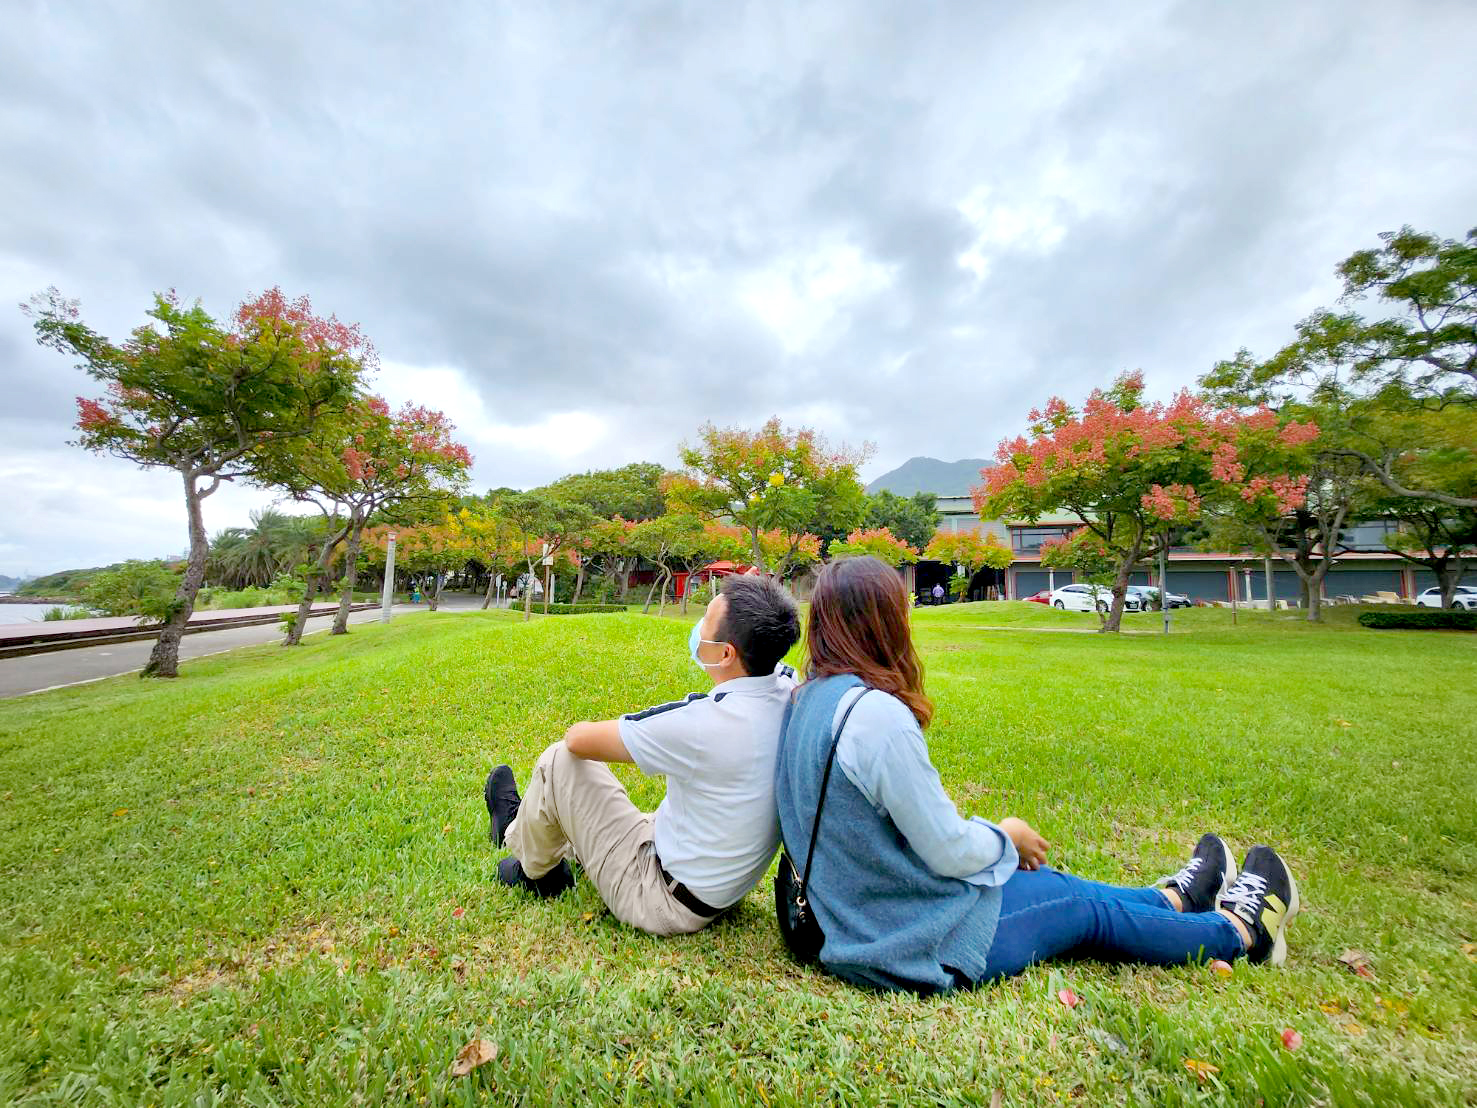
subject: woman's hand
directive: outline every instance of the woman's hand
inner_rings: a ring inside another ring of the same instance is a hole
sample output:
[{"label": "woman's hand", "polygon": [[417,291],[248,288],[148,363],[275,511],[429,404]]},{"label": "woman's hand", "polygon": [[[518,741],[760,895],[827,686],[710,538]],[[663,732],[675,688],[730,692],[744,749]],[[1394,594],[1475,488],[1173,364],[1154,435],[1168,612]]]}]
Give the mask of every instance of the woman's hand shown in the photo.
[{"label": "woman's hand", "polygon": [[1016,847],[1019,857],[1019,868],[1025,870],[1036,870],[1045,860],[1050,844],[1024,821],[1014,817],[1006,817],[999,822],[998,826],[1009,836]]}]

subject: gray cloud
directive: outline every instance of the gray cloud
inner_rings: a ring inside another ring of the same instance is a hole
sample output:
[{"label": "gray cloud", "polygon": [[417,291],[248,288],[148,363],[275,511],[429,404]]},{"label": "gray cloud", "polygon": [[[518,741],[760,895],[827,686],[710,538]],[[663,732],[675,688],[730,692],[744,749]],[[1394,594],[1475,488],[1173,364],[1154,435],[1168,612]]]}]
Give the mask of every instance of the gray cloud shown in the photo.
[{"label": "gray cloud", "polygon": [[[751,424],[773,413],[880,447],[875,470],[911,455],[984,455],[1051,391],[1078,396],[1122,369],[1140,367],[1166,393],[1244,344],[1270,349],[1301,314],[1336,295],[1332,264],[1402,222],[1459,235],[1472,221],[1477,131],[1464,107],[1477,90],[1463,45],[1477,29],[1477,10],[1455,2],[1201,5],[1185,0],[1115,6],[753,4],[455,5],[405,12],[351,5],[79,5],[32,0],[10,14],[0,59],[0,289],[13,302],[52,282],[82,299],[88,320],[114,334],[137,324],[153,290],[174,287],[222,314],[248,293],[276,283],[366,327],[386,358],[385,391],[449,408],[478,454],[477,485],[527,484],[593,465],[675,457],[675,444],[705,420]],[[174,515],[172,479],[77,455],[63,445],[83,376],[32,342],[20,313],[0,310],[0,472],[9,509],[0,534],[0,572],[136,554]],[[109,517],[111,481],[158,515],[142,534]],[[263,497],[240,492],[210,505],[212,527],[236,523]],[[70,517],[56,497],[78,490]]]}]

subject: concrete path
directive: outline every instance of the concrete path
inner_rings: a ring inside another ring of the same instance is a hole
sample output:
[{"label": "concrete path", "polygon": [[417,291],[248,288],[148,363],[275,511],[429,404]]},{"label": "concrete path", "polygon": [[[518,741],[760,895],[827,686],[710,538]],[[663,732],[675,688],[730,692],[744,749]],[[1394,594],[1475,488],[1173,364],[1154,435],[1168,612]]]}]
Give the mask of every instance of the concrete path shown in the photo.
[{"label": "concrete path", "polygon": [[[155,640],[145,639],[92,647],[84,647],[0,660],[0,698],[7,698],[139,671],[147,662]],[[179,657],[184,661],[241,647],[281,641],[282,633],[276,623],[198,632],[182,638]],[[467,611],[480,609],[480,599],[461,594],[444,594],[439,608],[443,611]],[[332,624],[331,613],[309,619],[305,635],[328,630]],[[381,612],[377,609],[350,612],[350,624],[378,621]],[[426,611],[426,606],[396,605],[392,611],[397,617]]]}]

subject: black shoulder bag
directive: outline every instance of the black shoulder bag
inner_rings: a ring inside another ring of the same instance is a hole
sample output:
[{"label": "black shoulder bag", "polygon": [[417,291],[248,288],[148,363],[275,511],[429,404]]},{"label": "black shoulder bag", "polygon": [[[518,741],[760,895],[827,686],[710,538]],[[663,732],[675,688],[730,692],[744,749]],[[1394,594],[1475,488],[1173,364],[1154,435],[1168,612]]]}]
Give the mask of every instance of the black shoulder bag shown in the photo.
[{"label": "black shoulder bag", "polygon": [[847,708],[835,730],[826,761],[803,875],[798,878],[787,848],[782,849],[774,884],[778,922],[782,938],[792,955],[802,964],[815,964],[824,943],[824,935],[807,900],[807,890],[827,787],[840,737],[851,712],[870,689],[864,687]]}]

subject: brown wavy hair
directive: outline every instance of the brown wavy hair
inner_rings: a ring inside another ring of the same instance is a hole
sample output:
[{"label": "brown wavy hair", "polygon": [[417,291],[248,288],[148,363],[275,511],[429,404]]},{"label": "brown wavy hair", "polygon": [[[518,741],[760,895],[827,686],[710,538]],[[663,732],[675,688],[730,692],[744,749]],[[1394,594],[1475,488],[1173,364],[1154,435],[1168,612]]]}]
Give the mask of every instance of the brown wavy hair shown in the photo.
[{"label": "brown wavy hair", "polygon": [[826,565],[819,575],[811,603],[806,636],[807,674],[811,678],[853,673],[866,684],[896,696],[906,704],[922,728],[927,726],[933,714],[933,705],[923,692],[923,669],[911,638],[908,596],[898,572],[879,560],[869,556],[839,559]]}]

